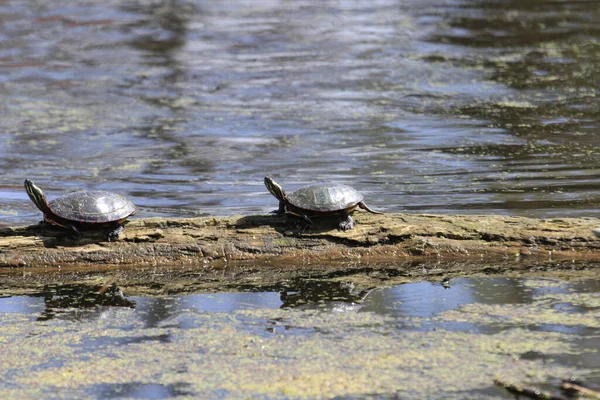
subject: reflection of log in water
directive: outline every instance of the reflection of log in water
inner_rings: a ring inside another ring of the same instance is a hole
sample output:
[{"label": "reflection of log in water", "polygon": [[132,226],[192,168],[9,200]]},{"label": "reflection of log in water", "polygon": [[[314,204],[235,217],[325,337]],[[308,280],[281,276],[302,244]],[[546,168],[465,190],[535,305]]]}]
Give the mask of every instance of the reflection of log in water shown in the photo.
[{"label": "reflection of log in water", "polygon": [[43,293],[45,306],[45,310],[37,320],[48,320],[54,318],[56,314],[62,310],[94,309],[98,307],[119,307],[136,308],[136,302],[127,299],[119,287],[112,285],[100,287],[92,287],[88,285],[76,284],[69,284],[67,285],[47,285],[44,289]]},{"label": "reflection of log in water", "polygon": [[362,303],[368,294],[371,292],[372,288],[358,289],[354,283],[343,281],[333,281],[306,279],[296,279],[280,292],[280,298],[282,302],[281,308],[323,309],[338,311],[357,311],[362,307]]},{"label": "reflection of log in water", "polygon": [[310,229],[298,225],[298,220],[292,216],[262,216],[202,218],[186,219],[137,219],[127,224],[122,240],[110,243],[103,241],[101,233],[89,232],[79,241],[71,240],[63,231],[33,226],[0,230],[0,267],[52,267],[82,265],[185,265],[201,263],[226,263],[251,261],[255,265],[306,265],[310,263],[340,260],[359,262],[381,262],[412,258],[461,259],[503,258],[544,260],[562,258],[596,260],[600,259],[600,242],[592,232],[600,223],[596,218],[569,218],[539,219],[499,216],[417,215],[396,214],[373,215],[356,212],[356,228],[346,232],[337,231],[337,218],[322,218]]}]

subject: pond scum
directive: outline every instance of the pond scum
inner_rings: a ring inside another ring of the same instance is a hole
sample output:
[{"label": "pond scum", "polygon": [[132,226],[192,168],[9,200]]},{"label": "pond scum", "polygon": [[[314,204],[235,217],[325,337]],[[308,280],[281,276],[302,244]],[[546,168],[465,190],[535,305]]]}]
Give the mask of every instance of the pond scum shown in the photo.
[{"label": "pond scum", "polygon": [[[349,309],[327,312],[317,309],[250,309],[227,312],[207,312],[184,307],[167,318],[151,324],[135,315],[141,311],[132,306],[58,310],[57,317],[40,321],[35,315],[17,312],[5,313],[0,324],[0,350],[3,355],[0,380],[7,382],[0,390],[1,398],[67,397],[153,397],[298,399],[303,398],[387,398],[501,399],[511,395],[505,390],[526,394],[529,387],[541,387],[548,392],[563,379],[599,377],[598,363],[590,362],[585,366],[574,360],[598,358],[593,338],[600,328],[600,293],[554,293],[550,290],[536,296],[527,304],[466,304],[427,317],[386,315]],[[551,288],[565,281],[530,278],[523,284],[541,288]]]}]

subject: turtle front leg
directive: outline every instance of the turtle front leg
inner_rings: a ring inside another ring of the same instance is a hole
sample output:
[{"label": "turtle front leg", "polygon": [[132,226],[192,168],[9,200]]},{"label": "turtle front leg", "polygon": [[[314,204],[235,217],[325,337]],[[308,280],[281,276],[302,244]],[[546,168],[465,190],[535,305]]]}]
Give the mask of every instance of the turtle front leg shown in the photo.
[{"label": "turtle front leg", "polygon": [[110,242],[119,240],[120,235],[123,231],[123,225],[118,225],[115,229],[109,230],[106,233],[106,240]]},{"label": "turtle front leg", "polygon": [[39,231],[44,232],[46,231],[46,229],[50,224],[44,219],[43,219],[36,225],[38,229],[39,227]]},{"label": "turtle front leg", "polygon": [[279,202],[279,208],[270,212],[271,213],[276,215],[280,215],[285,214],[286,210],[285,204],[283,202]]},{"label": "turtle front leg", "polygon": [[341,220],[339,224],[339,229],[343,231],[345,231],[353,228],[354,226],[354,221],[350,214],[351,213],[347,210],[343,210],[341,214]]}]

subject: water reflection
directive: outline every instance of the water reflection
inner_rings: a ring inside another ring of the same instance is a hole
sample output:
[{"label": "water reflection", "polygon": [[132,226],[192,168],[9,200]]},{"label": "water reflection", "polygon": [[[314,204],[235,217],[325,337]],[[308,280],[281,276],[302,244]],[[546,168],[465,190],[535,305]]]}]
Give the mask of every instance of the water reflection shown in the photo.
[{"label": "water reflection", "polygon": [[108,190],[126,195],[141,208],[139,216],[184,216],[268,212],[268,195],[261,183],[262,176],[284,177],[291,190],[315,180],[336,180],[352,184],[372,199],[373,207],[389,211],[507,213],[545,217],[558,214],[593,216],[599,204],[598,68],[600,51],[596,42],[598,9],[592,2],[538,0],[530,2],[464,1],[380,1],[374,4],[335,2],[210,2],[196,3],[169,1],[156,4],[87,1],[82,3],[59,1],[49,7],[43,4],[11,0],[2,8],[3,22],[0,32],[0,87],[5,100],[0,107],[0,200],[0,223],[9,225],[36,222],[35,213],[20,186],[26,176],[54,193],[79,188]]},{"label": "water reflection", "polygon": [[59,314],[61,319],[72,319],[76,320],[91,319],[97,318],[107,307],[122,307],[134,309],[137,302],[127,299],[121,289],[114,285],[110,285],[94,287],[88,285],[78,284],[70,284],[66,285],[47,285],[41,295],[44,299],[45,309],[38,318],[39,322],[56,318]]},{"label": "water reflection", "polygon": [[[249,292],[177,295],[150,298],[126,296],[121,289],[113,285],[93,286],[81,284],[47,285],[42,292],[33,295],[9,297],[0,300],[0,312],[11,313],[38,314],[39,321],[56,318],[77,321],[87,318],[97,318],[99,314],[111,308],[126,308],[134,310],[132,314],[148,328],[171,326],[169,322],[186,313],[232,313],[245,310],[278,309],[317,310],[324,313],[339,312],[369,312],[392,317],[398,320],[431,320],[428,324],[441,324],[435,319],[446,311],[459,310],[466,305],[504,306],[519,307],[535,304],[542,298],[552,299],[552,310],[569,315],[595,311],[593,300],[588,306],[584,300],[575,303],[570,296],[574,293],[581,293],[583,299],[596,296],[600,289],[600,282],[596,280],[575,281],[571,283],[552,279],[522,279],[499,277],[495,278],[457,278],[441,282],[421,282],[381,288],[361,287],[352,282],[311,279],[301,279],[289,281],[266,288],[256,287]],[[558,326],[532,328],[575,332],[576,328]],[[187,326],[175,323],[180,329]]]},{"label": "water reflection", "polygon": [[373,288],[358,289],[353,282],[345,282],[310,280],[297,280],[284,289],[280,293],[280,298],[282,303],[281,308],[294,308],[306,310],[311,309],[319,309],[324,311],[337,312],[357,312],[361,309],[366,298],[373,290]]},{"label": "water reflection", "polygon": [[437,283],[423,282],[421,283],[403,285],[390,288],[380,289],[374,291],[364,306],[363,311],[368,311],[391,315],[398,317],[414,317],[429,318],[443,311],[458,308],[460,305],[470,303],[474,301],[473,295],[467,287],[459,282],[453,282],[450,290]]},{"label": "water reflection", "polygon": [[89,388],[89,392],[94,394],[95,397],[107,399],[118,398],[133,398],[156,399],[163,399],[181,396],[188,396],[192,394],[188,391],[189,384],[185,383],[176,383],[171,385],[167,385],[144,383],[128,383],[124,384],[108,384],[94,385]]},{"label": "water reflection", "polygon": [[[519,214],[535,215],[539,209],[566,209],[571,212],[597,209],[598,203],[596,193],[599,163],[597,125],[597,99],[598,81],[594,77],[599,53],[589,16],[597,11],[586,2],[575,3],[566,1],[553,2],[541,0],[529,2],[509,2],[475,1],[451,8],[443,14],[446,27],[427,34],[427,40],[438,43],[448,43],[455,47],[469,49],[467,56],[451,57],[454,64],[467,68],[480,68],[486,71],[489,79],[512,89],[513,94],[484,99],[457,107],[456,111],[469,117],[488,120],[489,143],[469,140],[456,147],[442,147],[438,150],[468,159],[480,159],[490,164],[502,166],[497,172],[477,180],[485,185],[482,189],[497,206]],[[439,16],[439,10],[432,9],[423,15]]]},{"label": "water reflection", "polygon": [[[495,364],[493,373],[531,364],[538,373],[540,363],[563,377],[574,371],[585,370],[589,381],[600,366],[596,352],[598,345],[598,302],[600,298],[600,279],[575,279],[571,281],[538,277],[526,278],[491,277],[446,279],[441,282],[422,282],[374,288],[338,277],[333,279],[291,279],[267,287],[245,286],[246,292],[163,295],[148,297],[127,296],[116,287],[78,284],[50,285],[31,295],[0,298],[0,326],[6,326],[5,336],[28,351],[27,343],[41,343],[45,340],[58,340],[60,352],[49,359],[45,354],[34,369],[59,369],[82,356],[87,369],[89,354],[94,354],[94,360],[110,359],[110,363],[124,362],[127,369],[133,366],[121,355],[144,350],[143,361],[156,360],[149,372],[139,369],[125,380],[99,379],[91,383],[85,379],[85,391],[106,397],[142,397],[199,396],[205,388],[192,385],[198,376],[216,380],[211,386],[228,393],[221,380],[221,371],[212,376],[202,359],[226,369],[235,364],[238,373],[247,373],[250,364],[258,356],[260,368],[280,368],[279,363],[299,363],[323,353],[327,359],[344,355],[330,353],[318,344],[325,339],[329,346],[341,345],[336,351],[347,351],[350,342],[367,350],[357,365],[368,364],[370,356],[378,363],[390,359],[391,353],[414,354],[409,360],[421,359],[425,353],[439,362],[463,358],[461,343],[475,342],[466,351],[482,352],[484,359],[475,359],[485,368]],[[169,380],[160,379],[162,359],[170,359]],[[31,335],[24,339],[16,338],[13,330],[24,324]],[[486,372],[478,385],[482,394],[493,381]],[[442,347],[431,353],[430,348],[437,345]],[[275,348],[275,343],[284,343],[283,348]],[[222,341],[233,341],[229,348]],[[153,377],[138,380],[138,376]]]}]

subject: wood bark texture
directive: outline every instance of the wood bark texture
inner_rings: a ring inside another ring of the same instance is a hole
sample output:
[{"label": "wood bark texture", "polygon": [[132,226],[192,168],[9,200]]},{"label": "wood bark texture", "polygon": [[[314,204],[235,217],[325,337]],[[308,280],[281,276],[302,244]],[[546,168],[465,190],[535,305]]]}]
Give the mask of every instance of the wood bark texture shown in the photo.
[{"label": "wood bark texture", "polygon": [[105,242],[102,232],[86,231],[78,242],[62,229],[36,226],[0,229],[0,267],[49,267],[99,265],[140,265],[179,264],[251,262],[255,265],[274,263],[292,263],[299,265],[317,262],[350,261],[385,262],[414,258],[473,259],[496,257],[562,258],[600,260],[600,240],[593,233],[593,229],[600,227],[600,220],[596,218],[561,218],[543,219],[503,216],[387,214],[377,215],[356,212],[356,228],[345,232],[336,229],[338,220],[334,218],[320,218],[310,229],[293,216],[258,215],[246,216],[167,219],[160,218],[134,219],[127,224],[120,240],[115,242]]}]

